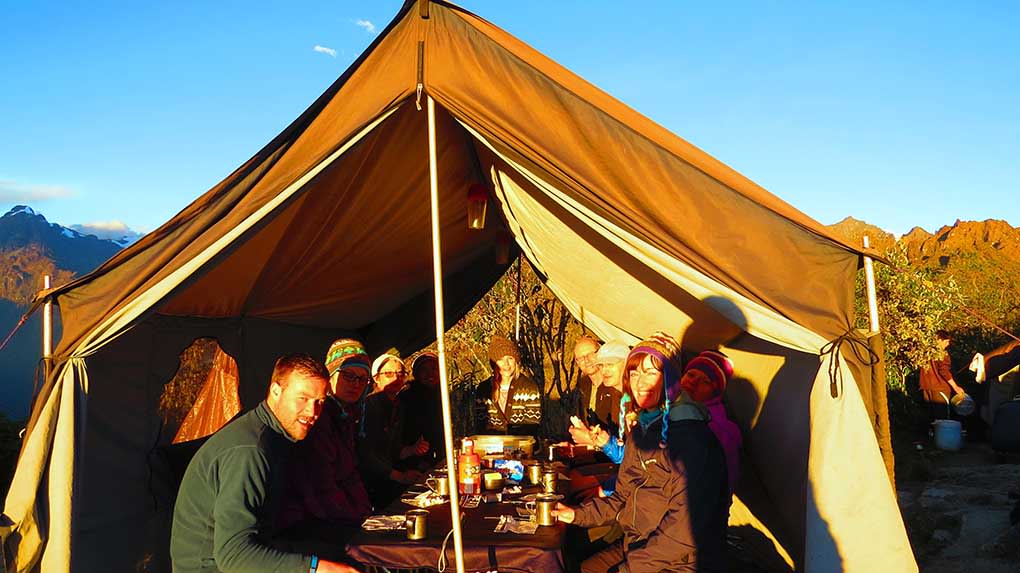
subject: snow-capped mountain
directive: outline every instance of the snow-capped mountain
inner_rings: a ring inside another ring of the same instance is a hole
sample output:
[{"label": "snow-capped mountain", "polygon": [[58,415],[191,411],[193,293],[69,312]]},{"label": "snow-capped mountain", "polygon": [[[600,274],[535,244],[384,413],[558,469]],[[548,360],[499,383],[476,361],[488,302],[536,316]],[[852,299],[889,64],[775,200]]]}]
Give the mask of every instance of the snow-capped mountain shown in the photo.
[{"label": "snow-capped mountain", "polygon": [[[43,275],[50,275],[52,286],[64,284],[94,269],[121,249],[122,244],[50,222],[41,214],[27,206],[19,205],[11,209],[0,218],[0,340],[6,338],[24,313],[35,294],[43,287]],[[0,412],[11,418],[22,418],[27,415],[35,368],[40,356],[41,326],[37,312],[16,334],[0,353]]]}]

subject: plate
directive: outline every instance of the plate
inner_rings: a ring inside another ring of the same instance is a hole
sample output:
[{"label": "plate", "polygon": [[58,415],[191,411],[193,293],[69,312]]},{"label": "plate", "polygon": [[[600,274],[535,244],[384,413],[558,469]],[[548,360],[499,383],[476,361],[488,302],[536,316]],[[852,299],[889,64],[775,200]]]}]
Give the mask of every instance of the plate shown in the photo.
[{"label": "plate", "polygon": [[550,495],[557,501],[563,500],[565,497],[561,494],[553,494],[535,493],[531,493],[533,494],[528,494],[521,497],[520,500],[526,502],[531,502],[536,501],[538,495]]}]

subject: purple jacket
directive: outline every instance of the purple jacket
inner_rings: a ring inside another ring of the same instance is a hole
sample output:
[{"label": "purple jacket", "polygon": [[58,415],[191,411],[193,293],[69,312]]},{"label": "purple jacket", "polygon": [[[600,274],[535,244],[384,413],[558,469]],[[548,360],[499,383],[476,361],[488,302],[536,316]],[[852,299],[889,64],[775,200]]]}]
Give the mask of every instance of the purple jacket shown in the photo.
[{"label": "purple jacket", "polygon": [[728,418],[722,399],[717,397],[704,403],[709,412],[711,419],[708,424],[709,428],[715,435],[722,446],[725,456],[728,481],[730,493],[734,492],[739,476],[739,451],[742,444],[742,436],[739,427]]}]

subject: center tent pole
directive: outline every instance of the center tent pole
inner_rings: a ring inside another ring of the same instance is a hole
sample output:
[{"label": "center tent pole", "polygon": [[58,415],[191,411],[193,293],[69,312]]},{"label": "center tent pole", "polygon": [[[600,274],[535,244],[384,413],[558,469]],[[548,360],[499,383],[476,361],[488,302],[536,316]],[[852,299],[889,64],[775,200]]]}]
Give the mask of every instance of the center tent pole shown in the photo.
[{"label": "center tent pole", "polygon": [[[453,440],[451,406],[447,375],[444,336],[445,331],[444,316],[440,238],[435,116],[435,103],[432,97],[427,95],[429,169],[433,248],[434,288],[437,350],[439,365],[440,386],[447,468],[450,485],[449,489],[451,516],[456,568],[457,573],[464,573],[463,543],[461,529],[461,519]],[[445,552],[445,543],[441,550]]]}]

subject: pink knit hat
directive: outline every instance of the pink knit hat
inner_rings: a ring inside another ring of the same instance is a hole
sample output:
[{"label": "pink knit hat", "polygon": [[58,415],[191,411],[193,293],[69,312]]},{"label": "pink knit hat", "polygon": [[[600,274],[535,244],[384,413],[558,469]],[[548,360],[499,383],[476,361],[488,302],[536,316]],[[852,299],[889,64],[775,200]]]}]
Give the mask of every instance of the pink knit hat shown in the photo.
[{"label": "pink knit hat", "polygon": [[731,378],[734,372],[734,367],[732,362],[726,355],[719,351],[715,350],[707,350],[700,353],[699,355],[713,360],[722,370],[727,381]]},{"label": "pink knit hat", "polygon": [[[727,378],[723,369],[712,359],[703,355],[699,355],[688,362],[683,372],[693,371],[698,371],[704,374],[710,382],[714,391],[714,395],[720,395],[725,389]],[[690,391],[689,386],[686,390]]]}]

